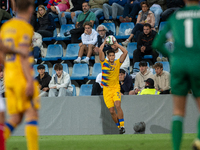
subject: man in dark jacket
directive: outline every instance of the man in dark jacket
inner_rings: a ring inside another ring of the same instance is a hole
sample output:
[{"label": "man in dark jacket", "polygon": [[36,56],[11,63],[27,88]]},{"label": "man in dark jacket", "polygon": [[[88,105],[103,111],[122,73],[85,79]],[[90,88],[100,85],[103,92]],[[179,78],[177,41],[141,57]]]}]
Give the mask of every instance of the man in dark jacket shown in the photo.
[{"label": "man in dark jacket", "polygon": [[51,76],[47,73],[49,72],[45,72],[45,67],[44,65],[39,65],[37,68],[38,73],[39,71],[39,75],[35,78],[38,80],[39,84],[40,93],[40,97],[44,97],[48,96],[49,87],[48,86],[51,79]]},{"label": "man in dark jacket", "polygon": [[119,78],[120,84],[121,91],[120,89],[121,95],[129,95],[129,91],[133,90],[133,86],[132,77],[128,75],[124,69],[120,69],[120,70]]},{"label": "man in dark jacket", "polygon": [[145,23],[143,28],[143,32],[141,33],[140,34],[138,38],[137,45],[137,51],[136,49],[133,53],[133,66],[135,62],[139,62],[141,61],[143,56],[146,55],[153,55],[152,63],[154,64],[155,63],[158,56],[158,53],[152,49],[152,43],[157,33],[157,32],[151,29],[151,25],[147,23]]}]

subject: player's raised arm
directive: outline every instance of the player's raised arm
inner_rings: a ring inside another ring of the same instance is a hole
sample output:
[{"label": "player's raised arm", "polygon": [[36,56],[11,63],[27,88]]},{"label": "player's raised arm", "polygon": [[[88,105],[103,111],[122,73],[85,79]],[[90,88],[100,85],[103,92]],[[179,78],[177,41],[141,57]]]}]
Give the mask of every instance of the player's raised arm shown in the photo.
[{"label": "player's raised arm", "polygon": [[106,38],[103,43],[101,45],[99,49],[99,58],[101,62],[102,60],[102,63],[105,59],[105,56],[103,50],[106,43]]},{"label": "player's raised arm", "polygon": [[118,48],[120,48],[120,49],[123,53],[120,57],[120,62],[123,63],[126,58],[126,57],[128,53],[128,51],[122,46],[116,42],[117,43],[115,43]]}]

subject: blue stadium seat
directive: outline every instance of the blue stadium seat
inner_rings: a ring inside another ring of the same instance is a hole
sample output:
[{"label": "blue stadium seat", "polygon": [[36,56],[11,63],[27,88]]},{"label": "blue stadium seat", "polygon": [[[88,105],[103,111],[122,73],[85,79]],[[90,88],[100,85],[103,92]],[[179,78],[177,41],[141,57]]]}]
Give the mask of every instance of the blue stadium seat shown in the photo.
[{"label": "blue stadium seat", "polygon": [[[99,20],[105,20],[105,17],[103,15],[100,19],[99,17]],[[112,16],[109,16],[110,21],[112,18]],[[117,19],[121,18],[119,17],[121,16],[117,16]]]},{"label": "blue stadium seat", "polygon": [[57,35],[57,30],[55,29],[53,33],[53,37],[46,37],[41,40],[45,41],[50,41],[54,39],[56,39]]},{"label": "blue stadium seat", "polygon": [[49,45],[47,49],[47,52],[46,57],[42,58],[42,61],[57,61],[57,60],[62,58],[63,54],[63,50],[62,45],[58,44],[52,45],[54,44],[50,45]]},{"label": "blue stadium seat", "polygon": [[[33,64],[34,76],[34,77],[38,76],[39,72],[38,74],[37,67],[40,65],[38,64],[34,65]],[[48,72],[49,74],[49,69],[47,65],[48,64],[43,64],[45,67],[45,72]]]},{"label": "blue stadium seat", "polygon": [[56,39],[58,41],[66,40],[70,40],[71,39],[71,35],[67,36],[68,37],[64,36],[64,34],[65,32],[70,31],[70,30],[75,28],[75,25],[73,24],[64,24],[66,25],[62,25],[60,31],[60,37],[57,36]]},{"label": "blue stadium seat", "polygon": [[[139,68],[139,63],[141,62],[135,62],[134,66],[133,67],[133,72],[139,72],[140,71]],[[149,62],[147,62],[147,66],[149,67]]]},{"label": "blue stadium seat", "polygon": [[[69,69],[67,64],[61,64],[63,67],[63,71],[64,71],[69,74]],[[56,71],[54,69],[55,63],[53,66],[52,75],[56,74]]]},{"label": "blue stadium seat", "polygon": [[71,84],[72,88],[73,86],[73,91],[72,95],[75,96],[76,96],[76,88],[74,84]]},{"label": "blue stadium seat", "polygon": [[93,85],[91,84],[82,84],[80,88],[80,91],[79,96],[91,96],[92,88]]},{"label": "blue stadium seat", "polygon": [[95,80],[98,74],[101,73],[102,69],[101,68],[101,64],[99,63],[95,63],[93,67],[92,75],[87,77],[89,78],[87,79],[91,80]]},{"label": "blue stadium seat", "polygon": [[101,24],[105,26],[109,29],[107,30],[111,30],[114,34],[115,36],[116,34],[116,28],[114,23],[103,23]]},{"label": "blue stadium seat", "polygon": [[78,56],[79,48],[80,50],[79,44],[68,44],[67,46],[66,53],[66,54],[63,58],[62,56],[62,60],[75,60]]},{"label": "blue stadium seat", "polygon": [[127,47],[127,49],[129,56],[130,59],[133,59],[133,51],[137,49],[137,42],[131,42],[133,43],[129,43]]},{"label": "blue stadium seat", "polygon": [[[163,64],[163,70],[169,72],[170,74],[170,65],[168,61],[164,62],[159,62]],[[153,74],[155,74],[155,69],[153,69]],[[157,63],[157,62],[156,61],[156,63]]]},{"label": "blue stadium seat", "polygon": [[159,26],[159,32],[162,30],[167,22],[165,21],[163,22],[161,22]]},{"label": "blue stadium seat", "polygon": [[133,22],[128,22],[130,23],[121,23],[119,29],[119,33],[116,37],[116,39],[126,39],[131,35],[125,35],[125,30],[131,28],[129,29],[133,29],[135,25],[134,24]]},{"label": "blue stadium seat", "polygon": [[88,77],[89,73],[89,69],[88,64],[74,64],[72,73],[71,80],[83,80]]}]

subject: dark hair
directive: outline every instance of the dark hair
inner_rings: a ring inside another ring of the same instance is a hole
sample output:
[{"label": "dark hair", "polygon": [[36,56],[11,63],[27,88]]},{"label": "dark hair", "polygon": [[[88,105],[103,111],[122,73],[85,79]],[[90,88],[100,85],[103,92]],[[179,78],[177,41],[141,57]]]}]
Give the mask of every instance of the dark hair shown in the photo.
[{"label": "dark hair", "polygon": [[114,53],[115,55],[115,51],[112,49],[111,49],[107,51],[107,55],[111,54],[109,53]]},{"label": "dark hair", "polygon": [[140,61],[139,66],[139,67],[142,66],[147,66],[147,62],[145,61]]},{"label": "dark hair", "polygon": [[150,4],[149,6],[148,2],[144,1],[140,3],[141,6],[141,8],[143,4],[147,5],[148,9],[150,8]]},{"label": "dark hair", "polygon": [[92,29],[93,25],[92,22],[87,21],[87,23],[86,21],[83,25],[84,29],[86,25],[90,26]]},{"label": "dark hair", "polygon": [[19,12],[23,12],[27,11],[30,6],[33,6],[33,8],[35,4],[35,0],[16,0],[16,7],[17,7]]},{"label": "dark hair", "polygon": [[145,23],[144,26],[145,27],[149,27],[151,30],[151,25],[149,23]]},{"label": "dark hair", "polygon": [[87,3],[88,6],[90,6],[88,2],[85,1],[81,4]]},{"label": "dark hair", "polygon": [[124,73],[127,72],[123,69],[120,69],[120,73],[126,74]]},{"label": "dark hair", "polygon": [[41,69],[45,69],[45,66],[41,64],[37,66],[37,70]]},{"label": "dark hair", "polygon": [[158,68],[163,68],[163,64],[158,62],[159,63],[155,63],[153,66],[154,69],[160,67]]},{"label": "dark hair", "polygon": [[63,68],[62,64],[58,63],[56,63],[54,67],[54,70],[63,70]]}]

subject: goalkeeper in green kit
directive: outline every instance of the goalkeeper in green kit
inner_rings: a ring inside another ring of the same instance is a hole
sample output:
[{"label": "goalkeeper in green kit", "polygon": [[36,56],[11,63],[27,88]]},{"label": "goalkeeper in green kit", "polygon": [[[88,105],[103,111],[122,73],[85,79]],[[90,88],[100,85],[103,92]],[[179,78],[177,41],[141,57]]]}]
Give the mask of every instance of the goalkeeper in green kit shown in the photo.
[{"label": "goalkeeper in green kit", "polygon": [[[172,128],[172,132],[173,150],[180,150],[181,140],[182,139],[183,127],[186,105],[186,97],[189,90],[191,89],[196,100],[199,109],[200,111],[200,49],[200,13],[199,0],[185,0],[187,6],[183,8],[174,13],[168,20],[164,28],[156,37],[153,43],[152,47],[160,52],[165,56],[169,57],[171,66],[171,86],[173,97],[173,107]],[[166,49],[164,44],[166,41],[166,36],[170,30],[172,34],[174,39],[174,51],[170,52]],[[198,123],[198,131],[197,138],[193,144],[193,150],[200,150],[200,117]]]}]

